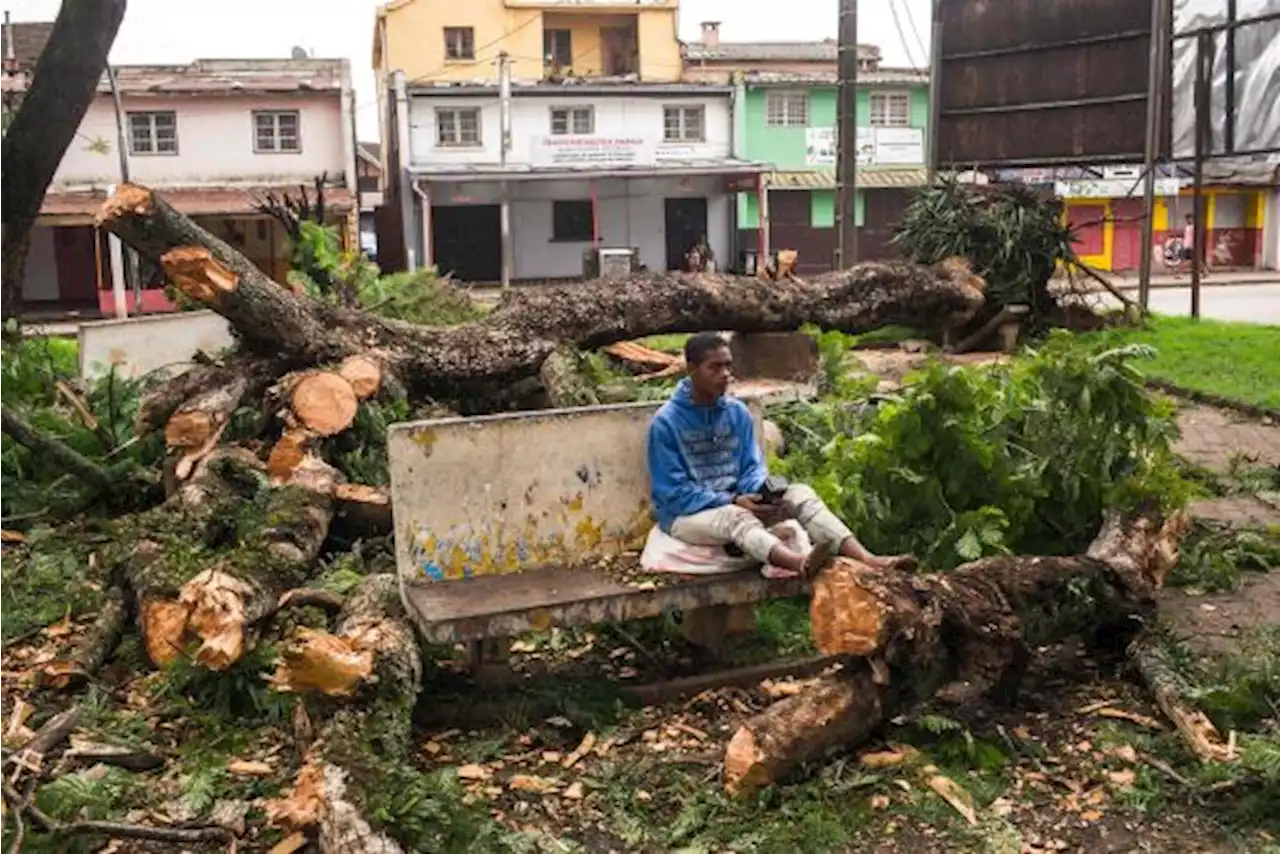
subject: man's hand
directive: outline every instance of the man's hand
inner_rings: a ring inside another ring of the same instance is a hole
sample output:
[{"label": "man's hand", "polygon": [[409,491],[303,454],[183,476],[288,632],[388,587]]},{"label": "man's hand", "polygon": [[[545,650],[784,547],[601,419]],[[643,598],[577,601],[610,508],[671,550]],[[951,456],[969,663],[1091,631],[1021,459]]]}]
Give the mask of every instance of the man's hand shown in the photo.
[{"label": "man's hand", "polygon": [[760,495],[738,495],[734,500],[734,504],[749,511],[767,526],[774,524],[779,521],[782,514],[782,508],[777,505],[763,503]]}]

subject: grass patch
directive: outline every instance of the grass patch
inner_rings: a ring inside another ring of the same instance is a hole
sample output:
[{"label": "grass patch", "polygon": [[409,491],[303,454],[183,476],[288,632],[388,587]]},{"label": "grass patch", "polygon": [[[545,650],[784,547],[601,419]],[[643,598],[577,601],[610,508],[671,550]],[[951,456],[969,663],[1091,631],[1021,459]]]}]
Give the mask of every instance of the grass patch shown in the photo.
[{"label": "grass patch", "polygon": [[1280,327],[1264,325],[1154,315],[1145,327],[1113,328],[1081,337],[1107,347],[1146,343],[1157,350],[1155,358],[1144,366],[1146,373],[1152,377],[1186,388],[1270,408],[1280,408],[1280,362],[1273,357],[1280,348]]}]

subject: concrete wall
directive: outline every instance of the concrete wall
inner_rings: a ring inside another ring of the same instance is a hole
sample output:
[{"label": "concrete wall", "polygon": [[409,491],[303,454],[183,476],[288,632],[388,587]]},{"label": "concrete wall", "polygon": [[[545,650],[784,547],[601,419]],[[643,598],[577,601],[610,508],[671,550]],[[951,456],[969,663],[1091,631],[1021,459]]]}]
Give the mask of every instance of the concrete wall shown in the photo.
[{"label": "concrete wall", "polygon": [[1280,269],[1280,188],[1275,188],[1268,195],[1263,220],[1262,266],[1266,269],[1275,270]]},{"label": "concrete wall", "polygon": [[56,302],[60,298],[56,256],[54,245],[54,229],[50,227],[34,226],[31,231],[22,290],[22,297],[25,302]]},{"label": "concrete wall", "polygon": [[199,351],[215,353],[234,344],[227,321],[210,310],[85,323],[79,326],[78,333],[81,376],[88,377],[104,375],[114,365],[119,376],[138,377],[159,369],[168,369],[177,374],[188,368],[193,357]]},{"label": "concrete wall", "polygon": [[[686,197],[706,197],[708,206],[708,239],[721,265],[730,261],[732,196],[725,192],[722,180],[711,177],[601,180],[597,187],[601,246],[638,247],[641,261],[652,269],[666,268],[665,198]],[[552,241],[552,200],[589,200],[591,193],[588,181],[513,182],[512,233],[515,266],[513,274],[519,279],[581,276],[582,254],[591,242]],[[457,204],[461,198],[468,204],[496,204],[499,200],[498,184],[467,184],[439,184],[432,187],[432,203],[438,205]],[[434,215],[448,215],[437,210]]]},{"label": "concrete wall", "polygon": [[505,574],[549,566],[576,566],[600,556],[639,547],[652,524],[646,458],[647,425],[659,404],[643,403],[392,424],[388,435],[398,572],[402,580],[450,580],[477,575]]},{"label": "concrete wall", "polygon": [[[132,181],[155,186],[217,187],[301,183],[309,185],[316,176],[327,171],[331,178],[349,174],[347,150],[352,131],[343,121],[340,94],[336,92],[306,96],[231,95],[216,97],[181,96],[151,97],[125,96],[122,103],[126,111],[172,111],[176,112],[178,154],[132,155],[129,159]],[[52,182],[50,192],[103,188],[120,181],[115,115],[110,96],[98,96],[90,107]],[[255,153],[252,111],[267,109],[299,110],[301,126],[301,148],[300,152]]]},{"label": "concrete wall", "polygon": [[[564,98],[515,94],[512,103],[512,148],[507,157],[510,164],[530,164],[535,161],[537,145],[550,135],[551,108],[584,106],[594,108],[594,137],[642,139],[657,161],[728,158],[731,153],[731,108],[729,94],[575,96],[568,89]],[[487,164],[496,166],[500,161],[500,105],[496,94],[492,96],[468,97],[417,95],[411,98],[410,113],[411,161],[413,165]],[[481,145],[474,147],[437,147],[436,109],[476,107],[481,111]],[[704,142],[669,144],[663,142],[663,107],[676,105],[705,107],[705,138]]]}]

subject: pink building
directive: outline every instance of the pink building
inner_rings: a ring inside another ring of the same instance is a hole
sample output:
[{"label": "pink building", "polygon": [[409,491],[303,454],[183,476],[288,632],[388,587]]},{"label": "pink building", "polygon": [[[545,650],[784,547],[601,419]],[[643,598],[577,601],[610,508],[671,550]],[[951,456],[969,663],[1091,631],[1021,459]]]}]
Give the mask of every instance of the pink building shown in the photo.
[{"label": "pink building", "polygon": [[[296,193],[301,185],[311,190],[317,177],[324,175],[326,208],[351,241],[356,238],[358,218],[353,100],[347,60],[307,59],[197,60],[188,65],[116,66],[129,179],[161,191],[171,204],[241,251],[267,274],[282,280],[289,267],[290,249],[284,229],[254,207],[267,191]],[[23,294],[24,312],[37,316],[96,315],[114,312],[112,284],[124,271],[118,242],[93,227],[93,216],[122,176],[117,115],[106,76],[49,188],[31,238]],[[172,310],[164,295],[162,274],[144,263],[140,271],[142,311]],[[25,89],[28,70],[6,69],[6,95]],[[129,313],[137,312],[130,286],[127,301]]]}]

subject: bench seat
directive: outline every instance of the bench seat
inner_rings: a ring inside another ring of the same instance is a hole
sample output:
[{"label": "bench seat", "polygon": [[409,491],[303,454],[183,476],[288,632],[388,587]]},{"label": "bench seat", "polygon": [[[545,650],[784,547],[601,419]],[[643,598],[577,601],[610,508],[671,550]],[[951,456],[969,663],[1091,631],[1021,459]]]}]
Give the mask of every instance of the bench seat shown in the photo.
[{"label": "bench seat", "polygon": [[626,584],[599,568],[549,568],[504,575],[482,576],[442,583],[411,579],[404,582],[402,593],[408,610],[423,638],[432,643],[453,643],[516,635],[524,632],[650,617],[670,611],[686,611],[713,605],[740,605],[808,593],[809,583],[801,579],[769,580],[754,569],[722,575],[673,579],[656,575],[653,589]]}]

